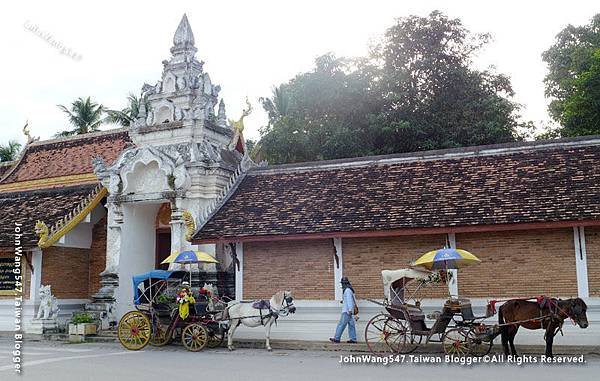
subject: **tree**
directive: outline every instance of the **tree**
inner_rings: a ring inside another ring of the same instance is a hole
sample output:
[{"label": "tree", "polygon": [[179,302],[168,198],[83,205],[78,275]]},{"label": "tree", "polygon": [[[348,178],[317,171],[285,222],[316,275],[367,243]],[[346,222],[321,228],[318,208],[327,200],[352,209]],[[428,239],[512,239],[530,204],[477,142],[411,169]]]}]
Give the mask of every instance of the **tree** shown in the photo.
[{"label": "tree", "polygon": [[261,129],[260,149],[263,157],[273,163],[278,163],[330,159],[365,155],[369,154],[371,145],[368,134],[369,115],[377,110],[376,104],[367,96],[370,78],[362,76],[362,72],[356,69],[356,61],[337,58],[332,54],[327,54],[317,58],[314,70],[299,75],[274,89],[271,98],[262,98],[261,102],[269,117],[269,124]]},{"label": "tree", "polygon": [[472,57],[490,40],[488,35],[470,33],[458,19],[450,19],[436,10],[427,17],[412,16],[398,19],[396,24],[388,29],[380,43],[373,47],[368,56],[351,59],[337,58],[331,53],[318,58],[312,71],[301,74],[274,89],[272,96],[261,100],[270,122],[261,131],[260,147],[265,157],[275,163],[348,157],[507,142],[522,138],[518,132],[519,128],[529,126],[519,122],[518,105],[512,99],[514,94],[508,77],[489,70],[481,71],[472,68]]},{"label": "tree", "polygon": [[69,121],[74,127],[74,129],[60,132],[55,135],[58,137],[70,136],[98,131],[101,124],[105,122],[103,115],[105,111],[105,107],[92,101],[89,96],[85,99],[80,97],[72,103],[70,109],[62,105],[58,105],[59,108],[68,115]]},{"label": "tree", "polygon": [[569,25],[558,34],[554,44],[542,54],[543,59],[548,65],[549,71],[545,78],[546,96],[550,98],[549,110],[551,117],[561,125],[557,132],[562,136],[574,136],[596,134],[600,134],[600,14],[596,14],[592,19],[590,23],[584,26],[575,26]]},{"label": "tree", "polygon": [[565,100],[561,117],[561,123],[564,127],[562,132],[563,136],[576,136],[600,134],[600,49],[597,49],[590,61],[590,66],[589,70],[582,72],[573,83],[573,90],[571,96]]},{"label": "tree", "polygon": [[434,11],[427,18],[414,16],[399,19],[397,24],[388,29],[382,43],[374,51],[374,58],[381,62],[380,78],[377,96],[383,100],[382,110],[375,120],[381,131],[375,148],[381,153],[402,152],[514,141],[517,137],[518,117],[518,105],[510,99],[514,94],[509,80],[506,76],[487,71],[479,71],[472,68],[472,59],[477,51],[489,41],[490,37],[486,34],[471,34],[458,19],[449,19],[440,12]]},{"label": "tree", "polygon": [[11,140],[5,145],[0,145],[0,162],[7,162],[16,160],[18,154],[21,147],[21,144],[16,141]]},{"label": "tree", "polygon": [[128,102],[128,106],[121,110],[106,110],[107,115],[106,122],[118,124],[122,126],[128,126],[136,119],[139,114],[140,108],[142,101],[143,101],[147,111],[151,110],[150,109],[150,104],[147,97],[138,97],[131,93],[127,97]]}]

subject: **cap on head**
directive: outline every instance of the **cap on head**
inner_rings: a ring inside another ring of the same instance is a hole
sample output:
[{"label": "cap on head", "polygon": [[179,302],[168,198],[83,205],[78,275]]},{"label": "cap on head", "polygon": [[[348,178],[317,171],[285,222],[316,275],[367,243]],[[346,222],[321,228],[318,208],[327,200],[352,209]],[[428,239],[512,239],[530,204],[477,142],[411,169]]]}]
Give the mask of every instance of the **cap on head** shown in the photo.
[{"label": "cap on head", "polygon": [[348,278],[349,277],[342,277],[340,281],[341,284],[350,284],[350,282]]}]

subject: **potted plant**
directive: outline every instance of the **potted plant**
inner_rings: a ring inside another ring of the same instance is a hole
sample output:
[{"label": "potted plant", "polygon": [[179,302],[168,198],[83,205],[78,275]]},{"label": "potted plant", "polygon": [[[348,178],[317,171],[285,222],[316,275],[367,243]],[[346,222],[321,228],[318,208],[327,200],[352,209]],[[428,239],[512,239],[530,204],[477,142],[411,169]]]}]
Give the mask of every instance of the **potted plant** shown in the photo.
[{"label": "potted plant", "polygon": [[95,335],[97,332],[97,327],[93,320],[92,316],[85,312],[76,312],[73,316],[69,325],[69,335],[75,335],[84,336]]}]

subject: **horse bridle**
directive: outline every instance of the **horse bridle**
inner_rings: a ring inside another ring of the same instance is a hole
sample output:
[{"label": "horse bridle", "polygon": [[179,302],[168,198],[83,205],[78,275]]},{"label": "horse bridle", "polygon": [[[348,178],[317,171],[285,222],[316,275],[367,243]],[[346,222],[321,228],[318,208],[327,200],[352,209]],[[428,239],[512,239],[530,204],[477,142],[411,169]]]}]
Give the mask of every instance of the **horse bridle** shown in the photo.
[{"label": "horse bridle", "polygon": [[287,316],[290,312],[290,307],[293,307],[293,298],[290,296],[285,296],[283,301],[281,305],[282,308],[278,311],[277,310],[277,315]]},{"label": "horse bridle", "polygon": [[569,301],[568,306],[568,307],[569,312],[558,304],[562,301],[561,300],[554,302],[553,300],[552,303],[557,309],[558,311],[562,312],[565,316],[571,320],[574,325],[578,324],[579,318],[582,314],[583,313],[583,309],[579,304],[573,305],[573,301]]}]

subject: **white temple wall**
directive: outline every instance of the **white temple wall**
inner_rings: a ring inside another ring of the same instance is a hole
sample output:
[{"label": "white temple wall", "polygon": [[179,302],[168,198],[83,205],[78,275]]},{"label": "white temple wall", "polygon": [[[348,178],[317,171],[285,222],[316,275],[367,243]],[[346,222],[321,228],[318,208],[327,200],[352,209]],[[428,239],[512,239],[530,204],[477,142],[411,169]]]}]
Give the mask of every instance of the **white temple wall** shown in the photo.
[{"label": "white temple wall", "polygon": [[119,318],[126,312],[133,309],[132,275],[138,274],[153,270],[155,265],[155,240],[156,242],[155,223],[156,217],[160,204],[148,204],[138,203],[136,204],[126,204],[123,206],[124,220],[122,227],[122,238],[121,251],[119,265],[119,284],[116,295],[117,302],[117,318]]}]

